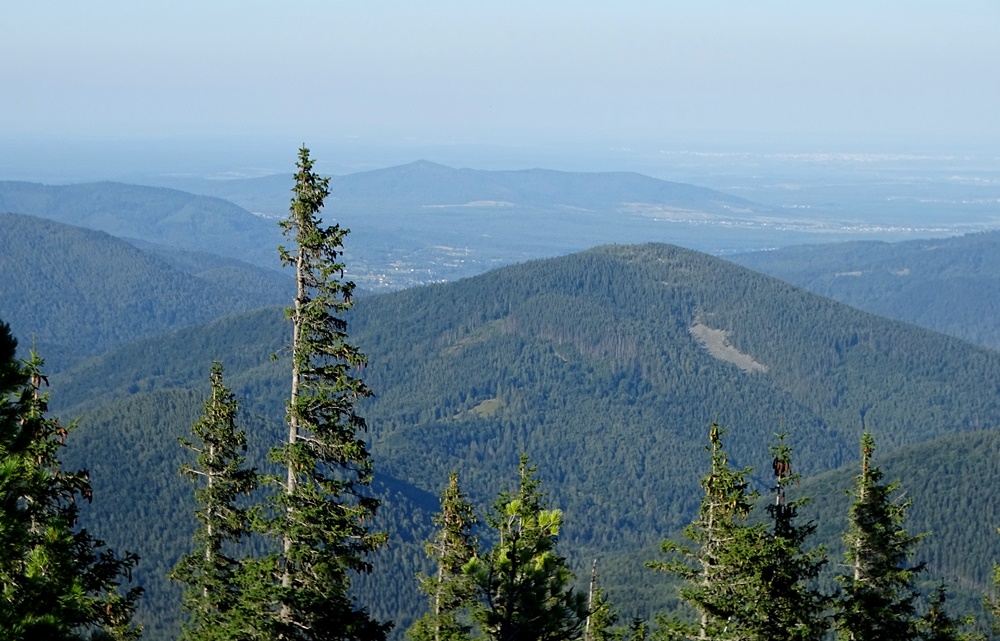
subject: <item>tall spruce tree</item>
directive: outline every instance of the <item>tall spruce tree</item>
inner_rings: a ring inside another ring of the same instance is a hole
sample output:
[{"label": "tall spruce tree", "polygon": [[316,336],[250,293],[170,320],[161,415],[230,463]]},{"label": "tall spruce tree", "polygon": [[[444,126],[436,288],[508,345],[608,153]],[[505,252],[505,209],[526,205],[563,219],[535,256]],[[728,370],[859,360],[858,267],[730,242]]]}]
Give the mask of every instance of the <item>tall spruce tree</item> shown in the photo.
[{"label": "tall spruce tree", "polygon": [[49,395],[40,391],[47,381],[42,371],[43,360],[33,353],[28,361],[17,361],[15,354],[16,344],[6,324],[0,323],[0,520],[0,630],[6,639],[82,639],[91,635],[120,640],[138,638],[142,630],[131,623],[135,607],[142,590],[137,587],[122,591],[121,582],[128,580],[139,557],[129,552],[120,557],[78,525],[79,502],[93,498],[87,471],[68,472],[60,468],[59,452],[77,424],[64,425],[46,415]]},{"label": "tall spruce tree", "polygon": [[429,598],[429,612],[415,622],[406,633],[414,641],[460,641],[471,638],[471,625],[461,617],[468,612],[473,596],[473,586],[470,576],[463,572],[463,567],[478,554],[478,543],[472,531],[476,521],[474,509],[461,489],[457,473],[453,471],[449,476],[449,482],[441,497],[441,508],[439,514],[433,518],[437,531],[433,539],[426,544],[426,553],[437,563],[437,570],[433,576],[422,577],[421,589]]},{"label": "tall spruce tree", "polygon": [[808,499],[788,500],[787,485],[798,482],[799,476],[792,471],[791,449],[785,441],[785,433],[780,433],[776,444],[770,447],[775,484],[772,489],[773,499],[766,507],[773,528],[760,539],[761,545],[749,566],[750,574],[745,597],[746,606],[737,619],[742,638],[754,641],[810,641],[822,639],[829,627],[824,614],[830,600],[817,589],[818,574],[826,562],[823,549],[805,550],[806,541],[816,530],[814,523],[797,524],[798,509]]},{"label": "tall spruce tree", "polygon": [[288,442],[271,450],[270,459],[286,468],[285,478],[272,479],[280,491],[274,496],[275,511],[261,528],[279,540],[281,549],[275,560],[278,574],[272,594],[275,639],[383,640],[391,624],[377,623],[348,593],[353,575],[372,570],[366,556],[384,544],[387,535],[368,529],[379,503],[371,494],[372,467],[366,443],[358,435],[366,430],[366,422],[356,411],[356,403],[372,393],[357,375],[367,363],[364,354],[347,340],[347,323],[341,316],[350,306],[355,283],[344,280],[343,239],[350,230],[320,224],[319,213],[329,192],[329,180],[314,173],[308,148],[302,147],[299,154],[289,218],[281,223],[285,235],[294,239],[294,248],[278,247],[283,264],[294,266],[297,289],[293,305],[286,311],[292,323],[291,390],[287,408]]},{"label": "tall spruce tree", "polygon": [[706,448],[711,458],[711,469],[701,482],[704,493],[698,516],[684,531],[685,537],[695,545],[687,547],[665,539],[661,545],[662,552],[676,556],[665,562],[649,562],[648,566],[681,579],[680,597],[698,612],[697,622],[692,624],[678,618],[658,617],[660,628],[657,635],[671,639],[723,639],[742,638],[743,632],[740,628],[746,608],[754,606],[747,598],[766,532],[763,524],[750,525],[746,523],[758,493],[749,491],[746,479],[751,468],[736,470],[731,467],[722,443],[723,429],[714,421],[709,427],[709,444]]},{"label": "tall spruce tree", "polygon": [[223,383],[223,366],[215,361],[210,372],[210,396],[204,405],[203,415],[190,429],[195,442],[181,438],[182,445],[196,452],[196,465],[183,465],[181,472],[200,485],[194,492],[199,507],[195,515],[200,524],[193,537],[195,550],[178,562],[170,577],[187,585],[182,604],[188,614],[188,621],[183,627],[181,639],[186,641],[205,640],[219,641],[254,638],[250,633],[256,626],[241,615],[241,561],[231,555],[233,547],[249,534],[248,513],[237,503],[252,492],[256,484],[257,472],[244,466],[244,453],[247,447],[245,432],[236,429],[238,402],[232,393]]},{"label": "tall spruce tree", "polygon": [[917,617],[915,613],[915,602],[919,595],[914,583],[915,576],[924,569],[924,564],[910,565],[910,558],[923,535],[912,536],[902,527],[911,501],[898,498],[899,483],[882,484],[883,475],[879,468],[872,465],[872,455],[876,446],[870,433],[864,432],[861,442],[861,471],[855,479],[852,494],[854,501],[850,509],[848,530],[844,535],[846,563],[851,572],[836,577],[844,590],[836,603],[834,617],[838,638],[848,641],[905,641],[917,638]]},{"label": "tall spruce tree", "polygon": [[549,510],[539,489],[539,481],[535,478],[536,468],[530,467],[526,456],[522,455],[519,467],[519,487],[515,493],[502,492],[487,517],[488,525],[493,529],[496,540],[491,551],[466,563],[465,570],[474,581],[476,593],[473,615],[484,636],[495,641],[562,641],[580,638],[587,613],[586,595],[571,588],[574,577],[566,565],[565,559],[556,554],[555,548],[563,517],[560,509]]}]

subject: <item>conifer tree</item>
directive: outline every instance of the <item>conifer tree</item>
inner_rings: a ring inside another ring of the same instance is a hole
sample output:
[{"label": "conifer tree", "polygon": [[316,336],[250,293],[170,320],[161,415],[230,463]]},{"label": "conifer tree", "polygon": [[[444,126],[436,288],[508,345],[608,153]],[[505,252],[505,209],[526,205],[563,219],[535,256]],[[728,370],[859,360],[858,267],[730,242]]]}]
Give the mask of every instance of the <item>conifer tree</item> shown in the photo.
[{"label": "conifer tree", "polygon": [[922,535],[910,536],[903,526],[911,500],[902,500],[895,496],[900,488],[900,483],[883,484],[883,473],[871,463],[875,440],[865,431],[861,441],[861,472],[854,480],[853,501],[849,515],[849,526],[844,538],[846,548],[845,559],[851,573],[837,576],[844,590],[836,604],[834,617],[838,638],[847,641],[907,641],[917,637],[917,618],[915,614],[915,601],[919,595],[914,585],[914,576],[924,569],[924,564],[910,565],[909,560]]},{"label": "conifer tree", "polygon": [[549,510],[539,489],[539,481],[534,477],[536,470],[529,466],[527,457],[522,455],[519,467],[519,487],[516,493],[502,492],[487,517],[488,524],[495,532],[496,542],[488,553],[469,562],[465,569],[475,583],[476,594],[473,615],[483,634],[494,641],[560,641],[580,638],[587,614],[586,596],[570,587],[574,577],[567,567],[565,559],[556,554],[555,547],[564,518],[560,509]]},{"label": "conifer tree", "polygon": [[470,577],[463,572],[463,567],[478,554],[478,543],[472,531],[476,521],[473,507],[461,490],[457,473],[453,471],[449,476],[449,483],[441,497],[441,511],[432,520],[438,529],[434,539],[426,544],[426,553],[437,562],[437,570],[434,576],[423,577],[420,589],[429,597],[430,611],[415,622],[407,632],[412,641],[459,641],[471,638],[471,626],[460,617],[470,607],[473,594],[473,585]]},{"label": "conifer tree", "polygon": [[235,425],[238,402],[232,393],[223,383],[223,366],[215,361],[210,372],[210,398],[205,402],[203,416],[190,428],[196,443],[181,438],[182,445],[196,452],[196,466],[184,465],[181,472],[200,485],[194,492],[199,508],[195,514],[199,524],[193,538],[195,550],[178,562],[170,577],[188,585],[182,602],[189,618],[183,629],[181,640],[230,640],[250,638],[247,631],[255,626],[241,617],[240,560],[229,555],[232,547],[248,535],[248,517],[246,511],[238,505],[238,501],[252,492],[256,484],[256,472],[244,466],[246,435]]},{"label": "conifer tree", "polygon": [[384,544],[387,535],[368,529],[379,503],[371,494],[372,467],[366,443],[358,435],[366,430],[366,422],[356,411],[356,403],[372,393],[357,375],[367,362],[361,350],[347,341],[347,323],[341,316],[350,306],[355,283],[344,280],[343,239],[349,230],[336,225],[322,226],[318,215],[329,192],[329,179],[315,175],[308,148],[302,147],[299,154],[289,218],[281,223],[285,235],[294,239],[294,248],[278,247],[283,264],[294,266],[297,288],[293,306],[286,311],[292,323],[291,390],[287,408],[288,442],[272,450],[270,459],[286,468],[285,478],[273,480],[280,490],[274,498],[276,510],[260,527],[280,541],[276,585],[273,593],[274,636],[279,639],[383,639],[390,625],[376,622],[348,594],[352,576],[372,570],[366,556]]},{"label": "conifer tree", "polygon": [[935,590],[930,599],[930,605],[928,611],[917,621],[918,641],[986,641],[985,635],[975,629],[975,623],[973,617],[969,615],[960,618],[956,618],[948,614],[945,607],[948,599],[947,587],[942,583]]},{"label": "conifer tree", "polygon": [[584,629],[583,641],[610,641],[623,638],[626,632],[615,628],[620,613],[613,609],[611,602],[606,598],[602,589],[598,586],[597,565],[597,559],[593,560],[587,605],[588,611]]},{"label": "conifer tree", "polygon": [[678,618],[668,619],[659,616],[660,636],[673,639],[727,639],[741,637],[740,623],[745,609],[753,603],[747,601],[748,589],[766,532],[763,525],[750,525],[746,522],[758,494],[748,489],[746,478],[751,469],[736,470],[731,467],[722,443],[723,429],[714,421],[709,427],[709,444],[706,448],[711,456],[711,470],[701,483],[704,493],[698,516],[685,530],[685,537],[695,545],[686,547],[665,539],[661,545],[662,552],[680,557],[664,562],[650,562],[648,566],[681,579],[680,598],[698,610],[698,622],[692,625]]},{"label": "conifer tree", "polygon": [[140,637],[141,629],[133,625],[132,616],[142,589],[135,587],[123,592],[120,583],[129,579],[138,557],[130,552],[120,557],[78,525],[79,501],[93,498],[87,471],[68,472],[60,468],[59,452],[77,424],[62,425],[57,419],[45,417],[49,395],[40,391],[47,380],[42,371],[43,360],[33,353],[28,361],[18,362],[15,355],[16,344],[6,324],[0,323],[0,504],[0,630],[10,639],[79,639],[98,634],[110,639],[131,639]]},{"label": "conifer tree", "polygon": [[791,448],[785,443],[785,434],[778,434],[778,442],[770,448],[775,482],[773,489],[774,499],[766,508],[773,528],[760,539],[761,545],[749,566],[750,576],[747,584],[746,607],[738,617],[742,638],[757,641],[809,641],[822,639],[828,628],[824,613],[829,600],[816,589],[817,578],[826,561],[822,550],[804,551],[805,542],[816,530],[812,522],[801,525],[797,523],[798,509],[807,500],[803,499],[789,501],[786,494],[787,486],[800,478],[792,470]]}]

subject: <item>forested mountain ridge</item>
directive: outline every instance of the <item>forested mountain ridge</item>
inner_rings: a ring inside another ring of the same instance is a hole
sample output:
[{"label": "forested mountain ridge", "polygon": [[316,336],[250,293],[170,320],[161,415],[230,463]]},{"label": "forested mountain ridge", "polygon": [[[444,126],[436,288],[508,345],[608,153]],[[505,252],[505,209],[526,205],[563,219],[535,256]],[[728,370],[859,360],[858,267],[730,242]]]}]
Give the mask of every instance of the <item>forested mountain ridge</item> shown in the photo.
[{"label": "forested mountain ridge", "polygon": [[[570,172],[540,169],[506,170],[483,170],[451,167],[424,160],[418,160],[407,164],[331,177],[332,202],[339,211],[389,212],[403,209],[418,211],[425,207],[467,205],[486,207],[491,205],[545,208],[560,207],[578,207],[586,210],[603,209],[611,210],[632,203],[717,212],[738,210],[747,211],[768,211],[767,207],[733,195],[704,187],[663,180],[632,172]],[[186,190],[227,199],[251,209],[278,211],[285,207],[288,177],[279,175],[233,180],[163,179]]]},{"label": "forested mountain ridge", "polygon": [[205,256],[168,254],[156,256],[108,234],[31,216],[0,213],[0,317],[11,324],[25,353],[33,344],[48,357],[50,366],[58,366],[179,327],[203,323],[223,314],[286,301],[293,288],[287,276],[233,260]]},{"label": "forested mountain ridge", "polygon": [[[544,170],[492,171],[452,168],[420,160],[406,165],[335,177],[331,180],[333,212],[339,224],[356,229],[347,251],[349,276],[366,290],[387,290],[475,275],[496,266],[572,252],[605,242],[642,242],[657,238],[718,251],[769,245],[767,230],[747,231],[739,221],[756,221],[770,228],[776,213],[767,207],[711,189],[624,172],[587,173]],[[215,253],[276,270],[274,247],[281,242],[275,219],[284,217],[293,180],[289,174],[279,174],[256,179],[214,180],[162,177],[161,183],[195,190],[203,196],[170,188],[133,185],[108,182],[58,186],[0,181],[0,210],[39,216],[173,249]],[[219,197],[231,198],[245,209]]]},{"label": "forested mountain ridge", "polygon": [[[458,470],[474,502],[482,506],[508,484],[520,453],[526,450],[567,521],[562,538],[577,558],[616,559],[604,574],[610,595],[641,608],[655,607],[655,593],[640,588],[658,580],[640,566],[658,540],[688,523],[700,500],[697,483],[705,469],[705,425],[714,418],[731,427],[726,441],[735,464],[768,468],[767,442],[782,426],[792,434],[798,470],[812,475],[855,460],[861,413],[886,452],[900,446],[926,444],[952,433],[995,428],[1000,420],[1000,354],[954,339],[861,312],[719,259],[668,245],[605,246],[570,256],[507,267],[471,279],[361,299],[348,315],[350,336],[370,356],[365,378],[377,396],[364,406],[376,470],[389,495],[379,518],[393,538],[362,594],[375,615],[406,625],[421,605],[411,573],[420,566],[434,498],[451,469]],[[170,621],[164,581],[156,572],[184,549],[186,525],[130,516],[134,495],[151,497],[140,509],[156,515],[158,501],[184,506],[190,489],[175,473],[183,454],[173,443],[186,432],[193,412],[187,404],[200,394],[212,358],[223,360],[232,389],[241,398],[257,461],[282,427],[287,369],[281,362],[287,331],[280,309],[267,309],[220,318],[211,324],[141,341],[53,377],[53,404],[69,415],[85,415],[76,462],[91,468],[99,501],[92,514],[115,545],[146,552],[149,620]],[[981,543],[986,568],[998,551],[995,542]],[[946,534],[929,545],[955,545]]]},{"label": "forested mountain ridge", "polygon": [[279,242],[280,234],[275,221],[256,216],[230,202],[221,199],[196,195],[172,189],[109,182],[56,186],[22,182],[0,181],[0,210],[52,219],[60,222],[105,232],[124,239],[136,239],[176,248],[208,252],[237,259],[270,269],[275,269],[274,248]]},{"label": "forested mountain ridge", "polygon": [[1000,348],[1000,252],[1000,232],[983,232],[944,239],[927,239],[890,243],[871,241],[785,247],[777,250],[728,256],[732,261],[867,311],[915,324],[994,348]]}]

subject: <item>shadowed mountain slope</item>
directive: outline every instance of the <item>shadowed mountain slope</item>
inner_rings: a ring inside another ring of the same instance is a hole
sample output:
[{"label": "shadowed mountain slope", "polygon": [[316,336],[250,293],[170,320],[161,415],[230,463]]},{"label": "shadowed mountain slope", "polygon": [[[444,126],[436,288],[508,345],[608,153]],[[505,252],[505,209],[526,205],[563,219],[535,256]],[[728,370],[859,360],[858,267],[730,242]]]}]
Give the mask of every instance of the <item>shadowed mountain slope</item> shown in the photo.
[{"label": "shadowed mountain slope", "polygon": [[907,241],[898,243],[858,242],[788,247],[773,251],[734,255],[729,260],[806,288],[817,293],[871,312],[912,323],[1000,350],[1000,232],[985,232],[950,238]]},{"label": "shadowed mountain slope", "polygon": [[0,316],[11,325],[23,348],[31,347],[33,341],[54,367],[140,339],[180,327],[204,323],[220,315],[286,301],[294,288],[291,278],[230,259],[209,256],[175,255],[166,260],[107,234],[30,216],[0,213]]},{"label": "shadowed mountain slope", "polygon": [[280,231],[275,221],[256,216],[230,202],[170,189],[107,182],[59,186],[42,185],[33,183],[0,181],[0,210],[42,217],[73,225],[101,231],[121,238],[141,240],[169,247],[212,253],[237,259],[270,269],[279,268],[274,249],[280,242]]}]

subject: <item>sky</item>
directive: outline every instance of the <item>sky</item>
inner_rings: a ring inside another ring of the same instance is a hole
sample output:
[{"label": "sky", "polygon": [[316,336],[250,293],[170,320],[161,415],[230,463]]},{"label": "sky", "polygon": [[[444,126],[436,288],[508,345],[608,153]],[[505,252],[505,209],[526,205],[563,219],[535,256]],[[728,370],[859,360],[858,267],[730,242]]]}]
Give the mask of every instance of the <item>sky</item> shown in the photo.
[{"label": "sky", "polygon": [[31,146],[142,144],[161,149],[228,140],[235,151],[310,142],[397,149],[410,145],[461,145],[509,148],[633,145],[639,143],[678,147],[761,144],[860,147],[993,146],[1000,142],[1000,0],[843,0],[833,3],[790,0],[588,1],[344,1],[176,0],[159,3],[114,0],[23,2],[0,2],[0,146],[0,172]]}]

